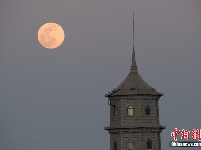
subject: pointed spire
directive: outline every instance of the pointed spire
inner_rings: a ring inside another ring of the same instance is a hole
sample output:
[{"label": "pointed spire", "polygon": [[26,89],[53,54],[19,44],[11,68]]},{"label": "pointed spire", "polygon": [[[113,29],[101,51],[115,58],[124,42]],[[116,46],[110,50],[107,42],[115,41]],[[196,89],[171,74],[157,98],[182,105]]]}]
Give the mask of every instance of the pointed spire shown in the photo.
[{"label": "pointed spire", "polygon": [[136,63],[135,56],[134,43],[134,11],[133,14],[133,49],[132,60],[132,64],[130,70],[131,73],[136,73],[137,74],[138,73],[137,69],[138,70]]}]

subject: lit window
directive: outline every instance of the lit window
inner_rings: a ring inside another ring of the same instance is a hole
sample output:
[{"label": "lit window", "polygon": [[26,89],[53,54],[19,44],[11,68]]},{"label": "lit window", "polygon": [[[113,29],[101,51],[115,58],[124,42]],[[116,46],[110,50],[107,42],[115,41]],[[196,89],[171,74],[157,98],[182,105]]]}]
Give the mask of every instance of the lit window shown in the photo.
[{"label": "lit window", "polygon": [[134,114],[134,110],[133,106],[128,106],[127,108],[127,112],[128,116],[133,116]]},{"label": "lit window", "polygon": [[147,144],[147,149],[152,149],[152,141],[149,137],[147,140],[146,146]]},{"label": "lit window", "polygon": [[134,150],[134,140],[133,139],[129,139],[128,142],[128,147],[127,145],[128,149],[129,150]]},{"label": "lit window", "polygon": [[114,150],[117,150],[117,141],[115,139],[113,145],[114,146]]},{"label": "lit window", "polygon": [[150,115],[150,106],[148,104],[145,108],[145,115]]}]

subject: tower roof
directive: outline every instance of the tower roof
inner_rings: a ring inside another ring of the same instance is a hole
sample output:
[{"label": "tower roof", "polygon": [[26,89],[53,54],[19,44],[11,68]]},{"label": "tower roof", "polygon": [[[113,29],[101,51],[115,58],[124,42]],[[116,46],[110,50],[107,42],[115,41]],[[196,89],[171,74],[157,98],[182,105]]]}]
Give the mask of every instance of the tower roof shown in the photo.
[{"label": "tower roof", "polygon": [[142,78],[138,72],[138,70],[135,58],[134,41],[134,12],[133,14],[133,49],[132,60],[132,64],[130,70],[130,72],[124,80],[116,89],[112,90],[112,92],[108,94],[106,94],[106,97],[109,97],[121,95],[123,96],[130,95],[139,95],[137,94],[143,95],[141,94],[150,95],[155,95],[162,96],[163,94],[158,92],[153,88],[146,83]]}]

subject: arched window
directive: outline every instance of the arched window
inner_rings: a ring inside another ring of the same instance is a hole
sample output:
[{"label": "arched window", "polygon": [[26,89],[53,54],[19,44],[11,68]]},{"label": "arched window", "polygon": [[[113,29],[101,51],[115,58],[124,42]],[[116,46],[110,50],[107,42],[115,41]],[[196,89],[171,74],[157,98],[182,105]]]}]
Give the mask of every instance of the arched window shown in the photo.
[{"label": "arched window", "polygon": [[117,141],[115,139],[113,143],[114,150],[117,150]]},{"label": "arched window", "polygon": [[145,115],[150,115],[150,106],[148,104],[145,108]]},{"label": "arched window", "polygon": [[114,106],[114,116],[117,116],[118,110],[116,106]]},{"label": "arched window", "polygon": [[134,114],[134,110],[133,105],[132,107],[131,105],[127,107],[127,112],[128,116],[133,116]]},{"label": "arched window", "polygon": [[152,141],[149,137],[146,142],[147,142],[146,145],[147,145],[147,149],[152,149]]},{"label": "arched window", "polygon": [[129,139],[128,141],[127,150],[134,150],[134,140],[133,139]]}]

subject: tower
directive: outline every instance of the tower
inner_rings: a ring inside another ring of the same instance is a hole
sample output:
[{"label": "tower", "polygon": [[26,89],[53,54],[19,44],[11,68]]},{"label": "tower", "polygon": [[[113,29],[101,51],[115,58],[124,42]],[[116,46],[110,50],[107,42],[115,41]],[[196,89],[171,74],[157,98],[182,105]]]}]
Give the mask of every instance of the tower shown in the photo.
[{"label": "tower", "polygon": [[110,106],[110,126],[104,128],[109,131],[110,137],[110,150],[161,150],[161,145],[160,134],[163,129],[165,129],[165,126],[160,125],[159,118],[159,109],[158,102],[160,98],[163,94],[158,92],[144,81],[138,72],[138,68],[137,67],[135,58],[134,41],[134,12],[133,14],[133,46],[132,63],[129,74],[127,76],[124,80],[118,87],[107,94],[105,94],[105,97],[108,97],[108,103]]}]

